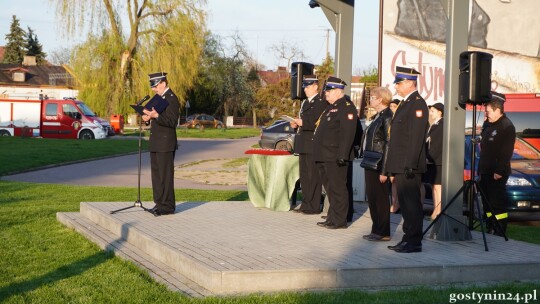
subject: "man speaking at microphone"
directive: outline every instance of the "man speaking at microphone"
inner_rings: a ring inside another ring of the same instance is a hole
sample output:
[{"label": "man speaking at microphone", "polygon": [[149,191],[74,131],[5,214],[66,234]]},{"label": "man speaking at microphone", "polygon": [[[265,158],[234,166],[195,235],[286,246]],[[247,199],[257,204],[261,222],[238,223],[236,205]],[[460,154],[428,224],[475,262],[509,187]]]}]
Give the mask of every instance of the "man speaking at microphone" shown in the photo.
[{"label": "man speaking at microphone", "polygon": [[178,148],[176,133],[176,128],[179,116],[179,102],[178,98],[168,86],[168,82],[166,77],[167,73],[161,72],[149,74],[149,80],[152,91],[163,98],[162,103],[169,103],[164,110],[160,113],[153,107],[151,110],[145,109],[142,118],[145,122],[151,126],[150,130],[149,149],[151,161],[151,172],[153,195],[155,206],[148,210],[156,216],[171,214],[175,213],[174,173],[174,162],[175,152]]}]

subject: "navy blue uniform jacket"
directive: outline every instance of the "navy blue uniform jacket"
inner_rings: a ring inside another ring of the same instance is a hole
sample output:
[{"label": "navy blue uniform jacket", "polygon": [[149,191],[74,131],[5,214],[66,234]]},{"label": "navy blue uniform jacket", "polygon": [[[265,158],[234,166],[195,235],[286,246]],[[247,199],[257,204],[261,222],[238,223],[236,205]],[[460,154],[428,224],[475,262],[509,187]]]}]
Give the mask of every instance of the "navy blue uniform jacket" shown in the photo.
[{"label": "navy blue uniform jacket", "polygon": [[162,96],[169,104],[164,111],[160,114],[158,118],[151,120],[151,129],[150,133],[149,146],[148,148],[150,152],[169,152],[177,150],[178,146],[177,143],[176,128],[178,123],[179,113],[179,101],[177,97],[171,89],[168,89]]},{"label": "navy blue uniform jacket", "polygon": [[415,174],[424,173],[426,170],[426,162],[425,143],[428,127],[428,108],[424,99],[415,91],[405,100],[400,103],[392,120],[386,162],[384,167],[388,173],[394,174],[405,173],[406,168],[411,168]]},{"label": "navy blue uniform jacket", "polygon": [[300,117],[302,120],[302,125],[299,129],[299,131],[295,139],[295,152],[305,154],[313,154],[313,133],[316,127],[316,123],[319,118],[325,109],[327,104],[326,101],[322,100],[319,94],[316,94],[313,98],[311,103],[306,99],[303,103],[300,113]]},{"label": "navy blue uniform jacket", "polygon": [[320,118],[319,124],[314,134],[313,141],[313,146],[314,160],[320,162],[334,162],[338,159],[353,160],[354,156],[353,144],[355,139],[358,118],[356,108],[353,104],[349,102],[344,97],[337,100],[334,104],[328,105]]}]

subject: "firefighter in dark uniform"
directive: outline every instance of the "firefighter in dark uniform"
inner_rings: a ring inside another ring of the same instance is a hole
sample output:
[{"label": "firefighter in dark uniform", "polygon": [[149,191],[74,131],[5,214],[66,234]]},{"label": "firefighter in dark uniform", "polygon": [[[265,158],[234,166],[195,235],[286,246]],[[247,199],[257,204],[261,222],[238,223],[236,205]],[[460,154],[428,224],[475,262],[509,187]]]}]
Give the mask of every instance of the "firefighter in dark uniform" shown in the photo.
[{"label": "firefighter in dark uniform", "polygon": [[[488,232],[501,236],[505,234],[506,230],[508,214],[506,210],[507,203],[506,192],[506,183],[512,171],[510,161],[513,153],[516,134],[514,124],[504,115],[504,109],[505,95],[493,92],[491,101],[486,106],[486,118],[487,120],[481,135],[480,152],[480,157],[478,169],[480,176],[480,186],[487,200],[483,202],[484,209],[488,220],[487,224],[488,228]],[[492,212],[487,206],[491,206]],[[497,220],[500,225],[497,225]]]},{"label": "firefighter in dark uniform", "polygon": [[302,203],[299,209],[295,209],[294,211],[305,214],[319,214],[321,211],[321,201],[322,185],[315,162],[313,159],[313,133],[315,129],[315,124],[328,104],[321,97],[318,91],[319,87],[316,75],[306,75],[303,79],[303,88],[307,98],[302,101],[299,117],[290,123],[293,128],[298,128],[298,132],[295,138],[295,153],[299,153],[300,182],[303,196]]},{"label": "firefighter in dark uniform", "polygon": [[329,199],[330,205],[325,222],[318,222],[317,225],[330,229],[343,229],[347,228],[347,215],[349,208],[349,191],[347,185],[347,177],[348,167],[354,158],[353,146],[355,138],[357,126],[357,112],[356,108],[352,103],[348,102],[344,94],[344,90],[346,83],[341,79],[334,77],[329,77],[326,83],[325,90],[325,95],[326,99],[329,104],[319,119],[313,138],[314,158],[318,168],[320,177]]},{"label": "firefighter in dark uniform", "polygon": [[397,94],[403,98],[400,103],[393,117],[390,130],[387,156],[384,167],[391,176],[392,182],[396,184],[398,198],[403,219],[403,226],[404,236],[398,244],[387,248],[398,252],[408,253],[422,251],[423,213],[422,200],[420,191],[422,174],[426,171],[426,155],[424,146],[428,127],[428,108],[426,102],[417,91],[417,78],[420,73],[412,68],[397,67],[394,83]]},{"label": "firefighter in dark uniform", "polygon": [[142,117],[145,122],[151,126],[150,132],[149,145],[148,149],[150,153],[151,163],[151,173],[153,193],[153,198],[156,206],[148,210],[156,216],[159,216],[174,213],[176,204],[174,189],[174,162],[175,152],[178,148],[176,132],[176,127],[178,123],[179,113],[179,100],[172,90],[168,86],[168,82],[166,76],[167,73],[160,72],[149,74],[150,85],[153,91],[168,102],[168,106],[159,114],[153,107],[151,111],[145,109]]}]

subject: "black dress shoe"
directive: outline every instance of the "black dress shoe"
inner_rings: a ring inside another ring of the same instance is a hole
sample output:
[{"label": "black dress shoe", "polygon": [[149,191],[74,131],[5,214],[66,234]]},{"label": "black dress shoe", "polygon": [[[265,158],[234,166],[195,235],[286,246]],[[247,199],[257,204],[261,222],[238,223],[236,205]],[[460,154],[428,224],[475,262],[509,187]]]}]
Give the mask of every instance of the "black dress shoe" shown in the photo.
[{"label": "black dress shoe", "polygon": [[298,213],[302,213],[302,210],[300,209],[292,209],[291,211]]},{"label": "black dress shoe", "polygon": [[408,253],[421,252],[422,250],[422,245],[415,245],[408,243],[406,243],[406,245],[399,247],[401,248],[397,248],[393,251],[397,252],[402,253]]},{"label": "black dress shoe", "polygon": [[330,224],[331,224],[330,222],[326,220],[326,221],[321,222],[317,222],[317,225],[321,227],[325,227]]},{"label": "black dress shoe", "polygon": [[328,229],[347,229],[347,224],[339,225],[337,225],[333,223],[330,223],[324,226],[324,227]]},{"label": "black dress shoe", "polygon": [[157,217],[158,216],[173,214],[174,214],[174,211],[166,211],[158,209],[155,209],[152,213],[153,215]]},{"label": "black dress shoe", "polygon": [[391,246],[387,246],[387,248],[391,250],[395,250],[402,247],[403,245],[404,247],[407,243],[405,241],[401,241],[395,245]]},{"label": "black dress shoe", "polygon": [[375,234],[371,233],[367,235],[363,235],[362,238],[368,240]]},{"label": "black dress shoe", "polygon": [[376,242],[381,241],[389,241],[391,240],[390,236],[383,236],[375,234],[371,234],[367,239],[368,241],[372,241]]},{"label": "black dress shoe", "polygon": [[308,215],[319,214],[321,213],[317,211],[313,211],[307,210],[305,211],[301,211],[302,213]]}]

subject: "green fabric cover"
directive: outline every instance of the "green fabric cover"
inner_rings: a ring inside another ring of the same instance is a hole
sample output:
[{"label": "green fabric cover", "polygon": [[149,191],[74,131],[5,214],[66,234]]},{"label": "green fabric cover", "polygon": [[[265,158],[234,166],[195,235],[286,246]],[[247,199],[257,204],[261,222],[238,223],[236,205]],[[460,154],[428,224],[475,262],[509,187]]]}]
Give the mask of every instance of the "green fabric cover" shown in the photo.
[{"label": "green fabric cover", "polygon": [[248,164],[248,180],[247,185],[249,198],[255,207],[263,207],[278,211],[290,211],[290,199],[296,182],[299,178],[299,157],[292,155],[278,155],[280,156],[252,154]]}]

